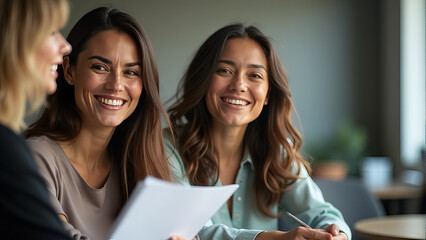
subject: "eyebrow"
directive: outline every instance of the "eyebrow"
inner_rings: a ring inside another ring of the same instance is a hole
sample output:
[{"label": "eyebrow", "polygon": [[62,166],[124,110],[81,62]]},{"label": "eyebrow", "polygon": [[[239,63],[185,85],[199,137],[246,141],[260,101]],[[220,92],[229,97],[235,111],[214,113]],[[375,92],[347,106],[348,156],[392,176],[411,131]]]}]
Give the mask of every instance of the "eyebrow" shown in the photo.
[{"label": "eyebrow", "polygon": [[[106,58],[99,56],[92,56],[87,59],[97,59],[107,64],[112,64],[112,61]],[[141,62],[133,62],[131,63],[126,63],[125,66],[127,67],[138,66],[142,66]]]},{"label": "eyebrow", "polygon": [[[251,68],[260,68],[266,70],[266,69],[263,65],[259,64],[249,64],[248,67]],[[221,63],[230,64],[228,65],[236,66],[236,65],[233,61],[225,60],[220,60],[217,62]]]}]

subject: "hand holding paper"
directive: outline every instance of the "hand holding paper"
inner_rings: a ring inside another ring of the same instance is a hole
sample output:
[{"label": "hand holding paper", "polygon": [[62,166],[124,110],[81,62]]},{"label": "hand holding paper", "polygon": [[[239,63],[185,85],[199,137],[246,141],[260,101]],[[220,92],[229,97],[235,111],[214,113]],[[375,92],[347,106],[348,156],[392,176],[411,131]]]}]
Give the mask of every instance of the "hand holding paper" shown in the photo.
[{"label": "hand holding paper", "polygon": [[203,187],[199,186],[186,187],[177,184],[164,181],[152,177],[148,177],[143,181],[138,183],[132,195],[120,214],[113,228],[113,232],[110,239],[119,240],[145,239],[156,240],[165,240],[173,236],[180,236],[192,239],[204,225],[235,191],[239,187],[236,184],[224,186]]}]

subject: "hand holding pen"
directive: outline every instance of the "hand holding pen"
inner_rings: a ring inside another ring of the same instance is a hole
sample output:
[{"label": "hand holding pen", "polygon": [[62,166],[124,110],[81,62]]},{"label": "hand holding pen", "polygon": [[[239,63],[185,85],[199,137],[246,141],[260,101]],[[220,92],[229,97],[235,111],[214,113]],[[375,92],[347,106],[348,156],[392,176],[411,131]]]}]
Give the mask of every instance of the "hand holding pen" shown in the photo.
[{"label": "hand holding pen", "polygon": [[[343,234],[339,235],[339,229],[337,225],[333,224],[332,224],[325,229],[325,231],[331,234],[332,234],[333,239],[347,239],[347,238],[346,234],[342,233]],[[301,220],[289,212],[286,212],[286,214],[297,222],[304,227],[308,228],[309,229],[313,229],[309,225],[305,223]]]},{"label": "hand holding pen", "polygon": [[312,229],[310,226],[305,223],[295,216],[289,212],[286,212],[286,214],[296,221],[303,226],[308,228],[311,229]]}]

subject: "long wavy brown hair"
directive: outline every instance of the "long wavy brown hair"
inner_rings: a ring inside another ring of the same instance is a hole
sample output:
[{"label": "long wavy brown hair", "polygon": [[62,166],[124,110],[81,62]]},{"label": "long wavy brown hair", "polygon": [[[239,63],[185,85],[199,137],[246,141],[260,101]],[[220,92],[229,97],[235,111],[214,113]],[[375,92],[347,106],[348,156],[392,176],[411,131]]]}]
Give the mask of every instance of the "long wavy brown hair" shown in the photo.
[{"label": "long wavy brown hair", "polygon": [[[133,113],[116,128],[107,149],[111,158],[120,167],[121,187],[122,197],[124,201],[128,199],[137,182],[149,175],[166,180],[171,180],[168,162],[163,143],[161,127],[161,117],[170,125],[167,114],[163,107],[159,94],[159,79],[157,67],[150,41],[141,27],[134,18],[121,10],[102,7],[90,11],[80,19],[72,29],[67,38],[73,49],[69,57],[71,66],[75,66],[79,55],[85,48],[88,40],[97,33],[107,30],[114,29],[127,34],[133,39],[138,49],[142,64],[142,78],[143,90],[137,106]],[[66,83],[62,68],[58,68],[59,74],[56,93],[47,98],[47,104],[39,120],[32,124],[25,133],[26,137],[45,135],[58,141],[72,140],[79,134],[81,127],[81,118],[74,97],[74,87]]]},{"label": "long wavy brown hair", "polygon": [[250,38],[257,42],[262,48],[268,61],[269,89],[268,105],[264,107],[259,117],[248,125],[243,142],[251,155],[255,168],[254,198],[259,211],[270,217],[279,217],[271,213],[271,206],[279,202],[289,185],[293,184],[298,178],[298,174],[292,174],[291,169],[295,161],[299,166],[303,164],[310,173],[309,163],[303,159],[299,152],[302,142],[301,134],[296,130],[291,121],[291,114],[294,109],[287,76],[283,66],[271,44],[268,38],[255,27],[241,24],[234,24],[222,28],[211,35],[202,45],[197,52],[179,84],[179,89],[175,96],[176,102],[170,107],[169,112],[171,121],[176,130],[176,137],[177,148],[182,158],[190,183],[194,185],[212,185],[218,181],[219,169],[217,155],[210,136],[212,125],[212,117],[207,108],[205,96],[210,86],[212,77],[222,51],[227,41],[236,38]]}]

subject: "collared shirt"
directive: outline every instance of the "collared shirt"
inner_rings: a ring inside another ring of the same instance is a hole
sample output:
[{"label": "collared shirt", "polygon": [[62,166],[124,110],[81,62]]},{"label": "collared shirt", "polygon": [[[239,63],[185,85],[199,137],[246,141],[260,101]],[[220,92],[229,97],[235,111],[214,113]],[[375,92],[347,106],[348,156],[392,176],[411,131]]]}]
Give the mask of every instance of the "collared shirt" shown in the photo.
[{"label": "collared shirt", "polygon": [[[235,183],[240,186],[234,194],[232,199],[233,203],[232,213],[230,213],[226,203],[215,213],[211,220],[199,233],[200,239],[211,239],[215,240],[224,239],[237,239],[252,240],[260,233],[264,231],[270,231],[281,230],[288,231],[301,225],[286,215],[284,215],[280,218],[271,218],[266,216],[259,211],[254,200],[254,185],[255,169],[250,155],[246,152],[240,166]],[[275,205],[271,208],[271,212],[275,214],[288,211],[309,225],[313,228],[323,229],[332,224],[337,224],[342,231],[346,233],[349,239],[351,239],[351,232],[340,211],[324,200],[323,196],[320,190],[308,174],[304,166],[301,166],[298,180],[287,189],[282,198],[280,203]],[[186,176],[185,169],[182,160],[177,151],[174,147],[172,141],[166,137],[165,144],[174,177],[177,182],[189,186],[189,182]],[[297,164],[293,164],[292,173],[296,174],[299,168]],[[220,180],[215,185],[221,185]]]}]

